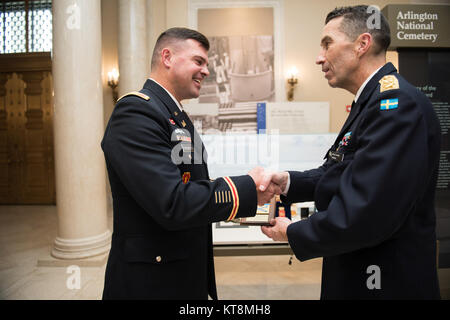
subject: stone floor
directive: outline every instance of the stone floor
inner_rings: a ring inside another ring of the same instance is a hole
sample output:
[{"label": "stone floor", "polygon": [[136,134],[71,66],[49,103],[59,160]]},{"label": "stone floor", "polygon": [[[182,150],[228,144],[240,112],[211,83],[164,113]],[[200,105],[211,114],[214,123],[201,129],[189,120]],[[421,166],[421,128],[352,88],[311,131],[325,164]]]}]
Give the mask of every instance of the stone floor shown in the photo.
[{"label": "stone floor", "polygon": [[[93,259],[91,263],[79,264],[80,284],[79,289],[73,279],[73,269],[69,269],[69,264],[54,267],[50,254],[53,241],[56,236],[57,224],[56,206],[0,206],[0,300],[33,299],[76,299],[81,300],[100,299],[103,287],[106,255]],[[220,299],[228,300],[239,299],[285,299],[307,299],[314,300],[320,297],[321,258],[299,263],[294,257],[291,265],[288,264],[290,255],[273,255],[269,256],[215,257],[218,294]],[[443,298],[450,299],[450,269],[440,269],[439,273]]]}]

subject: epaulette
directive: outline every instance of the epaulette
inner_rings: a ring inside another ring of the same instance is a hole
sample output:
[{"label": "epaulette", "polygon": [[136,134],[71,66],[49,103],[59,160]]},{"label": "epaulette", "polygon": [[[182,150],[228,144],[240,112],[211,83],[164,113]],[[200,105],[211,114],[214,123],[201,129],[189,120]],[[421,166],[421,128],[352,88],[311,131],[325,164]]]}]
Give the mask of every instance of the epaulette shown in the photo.
[{"label": "epaulette", "polygon": [[393,75],[386,75],[379,81],[380,85],[380,93],[386,91],[390,90],[399,89],[399,83],[397,78]]},{"label": "epaulette", "polygon": [[137,91],[132,91],[134,92],[130,92],[126,94],[125,94],[118,99],[117,102],[118,102],[123,98],[127,96],[132,95],[137,96],[143,99],[148,101],[149,99],[150,101],[150,97],[142,93]]}]

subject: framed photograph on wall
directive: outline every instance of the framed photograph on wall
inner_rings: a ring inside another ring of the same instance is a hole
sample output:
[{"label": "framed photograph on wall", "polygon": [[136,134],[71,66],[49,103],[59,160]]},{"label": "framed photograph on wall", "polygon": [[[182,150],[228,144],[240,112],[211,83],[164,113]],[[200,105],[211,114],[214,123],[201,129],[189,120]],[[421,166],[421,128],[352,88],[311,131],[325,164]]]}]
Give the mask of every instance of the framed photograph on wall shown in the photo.
[{"label": "framed photograph on wall", "polygon": [[215,0],[188,0],[188,7],[189,16],[188,21],[189,27],[197,30],[207,36],[211,45],[209,53],[210,69],[209,79],[203,86],[198,103],[210,103],[214,102],[222,104],[255,101],[285,101],[285,87],[282,69],[283,63],[283,1],[279,0],[266,1],[256,0],[229,0],[225,1]]}]

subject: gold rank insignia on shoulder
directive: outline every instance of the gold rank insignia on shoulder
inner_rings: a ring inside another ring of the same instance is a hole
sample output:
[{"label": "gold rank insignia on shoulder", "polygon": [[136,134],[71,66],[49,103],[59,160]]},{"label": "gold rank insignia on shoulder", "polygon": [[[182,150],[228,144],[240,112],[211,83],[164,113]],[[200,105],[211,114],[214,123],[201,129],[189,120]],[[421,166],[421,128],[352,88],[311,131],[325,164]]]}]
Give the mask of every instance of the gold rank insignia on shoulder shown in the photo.
[{"label": "gold rank insignia on shoulder", "polygon": [[118,99],[117,102],[121,100],[123,98],[127,96],[128,96],[132,95],[137,96],[147,101],[150,100],[150,97],[142,93],[137,91],[132,91],[134,92],[130,92],[126,94],[125,94]]},{"label": "gold rank insignia on shoulder", "polygon": [[399,89],[399,83],[397,78],[393,75],[386,75],[379,81],[380,85],[380,93],[386,91],[390,90]]},{"label": "gold rank insignia on shoulder", "polygon": [[186,123],[183,119],[182,122],[181,122],[184,128],[185,126],[186,128]]}]

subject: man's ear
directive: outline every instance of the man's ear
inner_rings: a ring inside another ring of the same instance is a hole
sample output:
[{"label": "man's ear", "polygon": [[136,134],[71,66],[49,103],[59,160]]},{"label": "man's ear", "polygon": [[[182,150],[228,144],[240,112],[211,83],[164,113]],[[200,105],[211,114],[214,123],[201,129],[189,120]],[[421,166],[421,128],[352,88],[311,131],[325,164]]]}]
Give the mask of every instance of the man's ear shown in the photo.
[{"label": "man's ear", "polygon": [[172,53],[170,49],[168,48],[164,48],[161,50],[161,54],[162,64],[163,64],[165,68],[170,68],[172,61]]},{"label": "man's ear", "polygon": [[371,34],[369,33],[364,33],[360,35],[359,36],[355,42],[356,46],[357,53],[359,57],[360,57],[367,53],[372,46],[373,44],[373,38]]}]

